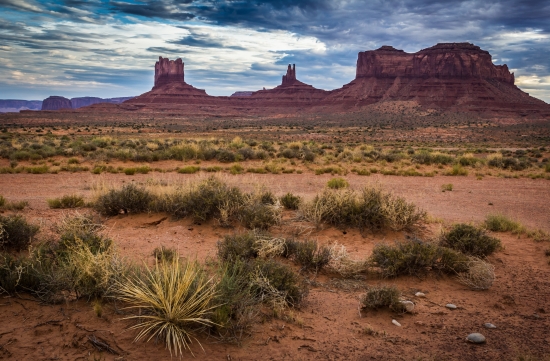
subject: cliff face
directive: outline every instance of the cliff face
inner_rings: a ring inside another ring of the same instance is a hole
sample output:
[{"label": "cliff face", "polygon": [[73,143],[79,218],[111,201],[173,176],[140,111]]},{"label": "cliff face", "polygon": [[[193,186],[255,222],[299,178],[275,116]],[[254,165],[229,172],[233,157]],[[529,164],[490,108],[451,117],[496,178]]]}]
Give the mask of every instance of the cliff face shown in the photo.
[{"label": "cliff face", "polygon": [[76,98],[71,98],[72,107],[75,109],[100,103],[108,103],[119,104],[125,101],[134,98],[132,97],[107,98],[106,99],[97,97],[78,97]]},{"label": "cliff face", "polygon": [[514,74],[510,73],[506,65],[494,65],[490,54],[477,46],[467,43],[444,43],[410,54],[387,45],[373,51],[359,52],[356,73],[356,78],[367,77],[413,77],[428,78],[432,77],[439,78],[474,78],[491,79],[514,85]]},{"label": "cliff face", "polygon": [[170,60],[166,58],[159,57],[159,61],[155,63],[155,68],[154,89],[168,83],[184,83],[184,65],[182,59]]},{"label": "cliff face", "polygon": [[41,110],[51,110],[68,109],[72,109],[72,105],[71,100],[64,97],[58,96],[51,96],[43,100]]},{"label": "cliff face", "polygon": [[522,91],[514,85],[514,74],[509,71],[507,65],[494,65],[490,54],[477,46],[467,43],[443,43],[411,54],[386,45],[376,50],[360,52],[358,56],[355,80],[339,89],[332,91],[330,96],[325,100],[329,103],[342,103],[355,106],[366,105],[381,101],[415,101],[424,106],[461,111],[469,111],[481,113],[538,113],[542,109],[547,113],[548,105]]}]

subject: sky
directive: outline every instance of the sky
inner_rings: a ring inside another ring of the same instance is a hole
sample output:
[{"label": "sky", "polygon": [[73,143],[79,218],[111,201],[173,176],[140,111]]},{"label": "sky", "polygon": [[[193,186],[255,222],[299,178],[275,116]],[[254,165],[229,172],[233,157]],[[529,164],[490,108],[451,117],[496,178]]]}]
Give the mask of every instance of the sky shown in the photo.
[{"label": "sky", "polygon": [[296,63],[297,79],[319,88],[329,90],[338,88],[354,79],[357,53],[389,45],[412,53],[440,42],[471,42],[490,52],[495,64],[506,64],[515,74],[517,87],[550,104],[550,1],[488,0],[451,1],[421,0],[139,0],[112,1],[98,0],[0,0],[0,99],[43,99],[51,95],[59,95],[67,97],[94,96],[106,98],[138,95],[150,90],[153,84],[154,66],[159,56],[183,59],[186,82],[213,95],[229,95],[236,91],[250,91],[278,86],[289,63]]}]

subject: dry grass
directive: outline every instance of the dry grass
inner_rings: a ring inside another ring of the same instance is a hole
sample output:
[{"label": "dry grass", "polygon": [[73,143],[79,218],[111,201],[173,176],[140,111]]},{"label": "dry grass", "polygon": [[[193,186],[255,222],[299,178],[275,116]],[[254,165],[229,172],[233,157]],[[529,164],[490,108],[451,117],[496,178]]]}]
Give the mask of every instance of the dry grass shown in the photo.
[{"label": "dry grass", "polygon": [[171,262],[157,262],[153,270],[147,269],[142,277],[136,276],[128,277],[118,284],[118,294],[117,298],[131,305],[126,309],[138,309],[140,314],[127,317],[124,319],[137,320],[136,324],[129,328],[139,330],[139,334],[135,338],[136,342],[142,339],[149,341],[153,339],[163,339],[171,355],[182,356],[184,350],[189,350],[193,339],[200,343],[194,336],[194,329],[201,326],[211,326],[215,324],[206,316],[217,306],[212,305],[212,301],[216,295],[216,284],[212,278],[208,279],[198,263],[189,261],[181,264],[178,257],[174,257]]},{"label": "dry grass", "polygon": [[474,290],[486,290],[490,288],[493,284],[495,279],[494,266],[482,260],[477,258],[471,257],[468,263],[468,271],[459,273],[457,277],[458,277],[459,282]]},{"label": "dry grass", "polygon": [[330,248],[330,261],[327,268],[339,274],[344,277],[351,277],[364,272],[368,269],[368,263],[365,261],[352,259],[348,254],[345,246],[335,242]]}]

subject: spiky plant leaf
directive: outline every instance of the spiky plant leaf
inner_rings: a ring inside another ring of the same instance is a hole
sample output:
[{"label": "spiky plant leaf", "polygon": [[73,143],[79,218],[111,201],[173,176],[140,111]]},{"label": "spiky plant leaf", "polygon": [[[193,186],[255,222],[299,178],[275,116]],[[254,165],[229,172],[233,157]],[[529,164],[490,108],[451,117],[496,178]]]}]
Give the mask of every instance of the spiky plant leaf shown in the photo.
[{"label": "spiky plant leaf", "polygon": [[139,330],[134,342],[146,338],[147,342],[153,339],[163,339],[170,354],[182,355],[184,350],[189,350],[193,339],[200,343],[193,335],[193,330],[198,326],[210,326],[215,324],[205,316],[215,307],[211,302],[216,295],[216,284],[212,278],[208,279],[197,262],[188,262],[181,264],[177,255],[170,261],[157,262],[153,269],[147,269],[145,277],[128,277],[119,286],[119,299],[130,304],[127,309],[140,309],[140,314],[124,318],[137,320],[136,324],[129,328]]}]

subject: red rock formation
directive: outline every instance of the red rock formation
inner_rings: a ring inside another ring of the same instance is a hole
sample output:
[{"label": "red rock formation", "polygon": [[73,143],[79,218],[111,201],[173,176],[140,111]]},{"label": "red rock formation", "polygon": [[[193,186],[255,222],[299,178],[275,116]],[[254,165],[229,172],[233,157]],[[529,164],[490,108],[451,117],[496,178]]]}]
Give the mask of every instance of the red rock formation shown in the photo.
[{"label": "red rock formation", "polygon": [[58,96],[51,96],[42,101],[42,109],[40,110],[53,110],[68,109],[72,109],[72,105],[71,100],[68,99],[64,97]]},{"label": "red rock formation", "polygon": [[490,53],[468,43],[444,43],[410,54],[387,45],[373,51],[360,52],[357,59],[356,79],[340,89],[332,91],[325,103],[338,103],[350,105],[365,105],[381,101],[400,100],[415,101],[425,106],[462,111],[471,111],[481,113],[517,112],[538,113],[542,110],[548,113],[548,105],[522,91],[514,85],[514,74],[510,73],[506,65],[493,65]]},{"label": "red rock formation", "polygon": [[288,66],[286,75],[283,75],[282,78],[282,86],[287,86],[291,85],[296,81],[296,77],[295,64],[292,65],[292,69],[290,63]]},{"label": "red rock formation", "polygon": [[154,85],[153,89],[169,83],[184,83],[184,64],[181,58],[175,60],[170,60],[166,58],[159,57],[159,61],[155,65],[155,72]]},{"label": "red rock formation", "polygon": [[209,97],[204,90],[196,88],[184,82],[184,65],[181,59],[171,60],[167,58],[159,57],[159,61],[155,65],[155,82],[152,90],[139,96],[129,100],[126,102],[131,104],[158,103],[172,104],[185,103],[190,104],[204,102]]},{"label": "red rock formation", "polygon": [[295,63],[291,66],[289,63],[286,75],[282,75],[282,84],[272,89],[258,91],[252,94],[251,99],[259,99],[270,102],[274,101],[278,103],[284,102],[289,103],[314,103],[323,99],[328,93],[327,91],[315,88],[296,79],[296,72]]},{"label": "red rock formation", "polygon": [[432,77],[441,78],[474,78],[493,79],[510,84],[514,84],[514,73],[510,74],[506,65],[495,66],[489,53],[472,44],[466,43],[443,43],[412,54],[406,53],[402,50],[398,50],[390,46],[383,46],[377,50],[360,52],[358,56],[356,74],[356,78],[367,77],[417,77],[428,78]]}]

